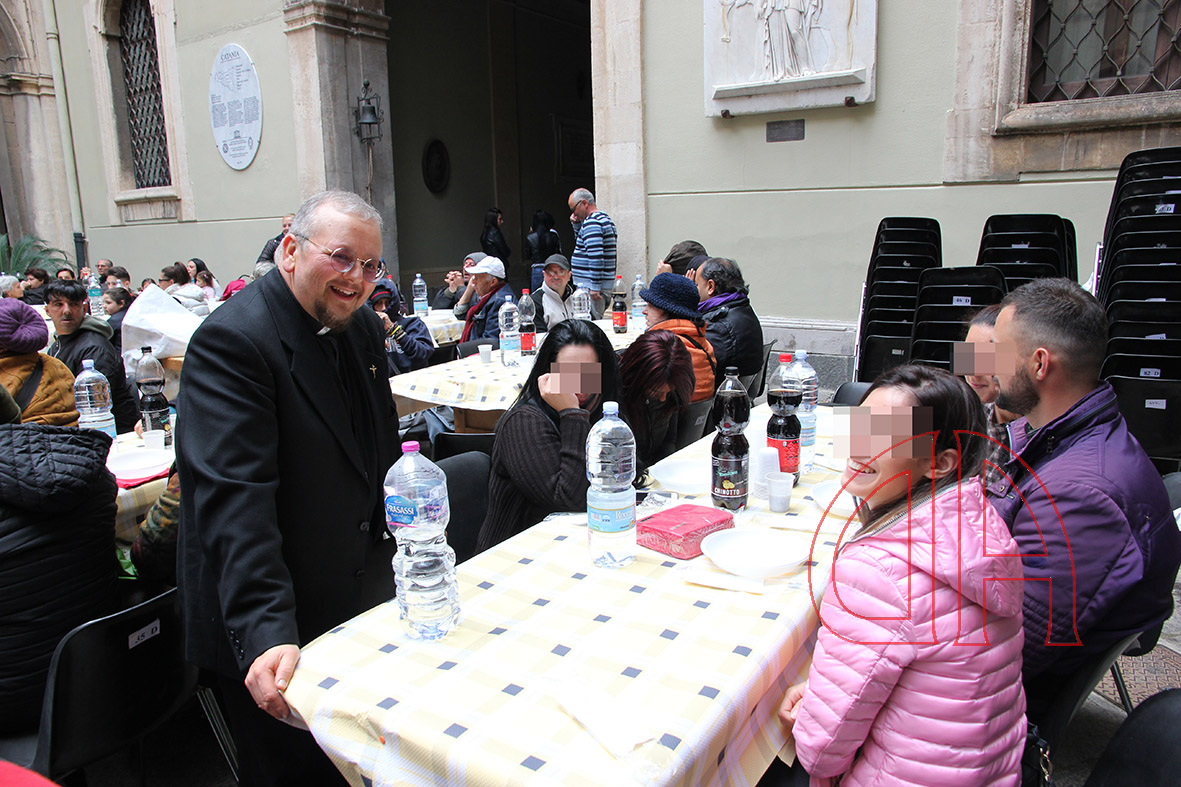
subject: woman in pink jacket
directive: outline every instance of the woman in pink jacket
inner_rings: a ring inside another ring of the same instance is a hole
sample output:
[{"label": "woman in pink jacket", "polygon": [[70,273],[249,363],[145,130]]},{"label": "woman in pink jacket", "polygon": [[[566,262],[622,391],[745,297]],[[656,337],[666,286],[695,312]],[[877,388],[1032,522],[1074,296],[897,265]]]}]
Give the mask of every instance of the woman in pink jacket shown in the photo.
[{"label": "woman in pink jacket", "polygon": [[909,365],[890,370],[877,379],[852,419],[852,452],[842,479],[847,491],[863,500],[861,528],[841,547],[820,610],[821,626],[808,681],[788,690],[779,717],[794,735],[798,762],[817,785],[842,775],[841,785],[1019,785],[1026,726],[1022,681],[1022,565],[1006,526],[985,498],[980,475],[987,448],[984,412],[975,393],[961,380],[932,367]]}]

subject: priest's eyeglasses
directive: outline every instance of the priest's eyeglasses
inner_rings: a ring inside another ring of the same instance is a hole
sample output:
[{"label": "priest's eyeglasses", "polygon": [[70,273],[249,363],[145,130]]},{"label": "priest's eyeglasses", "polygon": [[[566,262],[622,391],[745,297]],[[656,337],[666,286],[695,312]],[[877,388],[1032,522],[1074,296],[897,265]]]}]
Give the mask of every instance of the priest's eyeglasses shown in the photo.
[{"label": "priest's eyeglasses", "polygon": [[336,271],[343,274],[348,274],[356,264],[360,264],[363,277],[367,282],[376,282],[385,275],[386,270],[384,264],[381,260],[367,259],[362,260],[340,248],[333,250],[328,248],[306,236],[294,233],[292,234],[316,247],[329,258],[331,267]]}]

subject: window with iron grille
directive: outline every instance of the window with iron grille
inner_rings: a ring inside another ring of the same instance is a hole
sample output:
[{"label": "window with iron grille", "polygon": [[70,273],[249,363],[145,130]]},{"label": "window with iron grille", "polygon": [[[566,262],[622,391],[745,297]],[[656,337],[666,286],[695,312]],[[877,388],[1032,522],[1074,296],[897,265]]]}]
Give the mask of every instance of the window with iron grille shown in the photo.
[{"label": "window with iron grille", "polygon": [[1181,48],[1178,43],[1181,20],[1181,0],[1033,0],[1032,7],[1028,102],[1032,103],[1151,93],[1181,89]]},{"label": "window with iron grille", "polygon": [[127,101],[127,123],[136,189],[166,186],[171,184],[155,29],[149,0],[124,0],[120,12],[120,50]]}]

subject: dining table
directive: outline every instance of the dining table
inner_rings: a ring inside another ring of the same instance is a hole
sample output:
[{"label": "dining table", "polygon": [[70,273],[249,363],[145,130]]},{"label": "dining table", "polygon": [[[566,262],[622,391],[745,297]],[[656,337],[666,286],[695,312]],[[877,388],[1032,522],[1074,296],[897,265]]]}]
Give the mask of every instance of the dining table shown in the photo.
[{"label": "dining table", "polygon": [[[817,611],[847,514],[826,498],[838,476],[832,453],[832,417],[819,418],[816,471],[800,477],[787,512],[771,513],[766,499],[753,498],[734,516],[734,528],[782,530],[790,569],[768,580],[728,575],[703,556],[684,561],[641,547],[633,564],[616,570],[595,567],[590,559],[584,513],[553,515],[457,567],[461,615],[456,629],[437,641],[416,641],[403,634],[397,603],[390,600],[335,628],[306,645],[286,694],[294,723],[306,726],[351,785],[731,784],[755,785],[777,754],[790,761],[795,751],[776,715],[788,687],[806,678],[818,623]],[[711,434],[652,467],[647,503],[711,505],[708,487]],[[754,447],[765,443],[766,405],[754,409],[746,435]]]},{"label": "dining table", "polygon": [[142,437],[134,432],[128,432],[120,435],[113,441],[107,462],[108,468],[117,479],[115,531],[117,546],[126,549],[137,537],[139,523],[166,488],[168,471],[175,457],[172,445],[162,449],[147,449]]},{"label": "dining table", "polygon": [[[436,406],[445,405],[455,409],[455,431],[490,431],[504,411],[509,408],[518,395],[530,373],[535,356],[521,356],[518,366],[506,366],[501,363],[499,351],[493,350],[491,362],[484,363],[477,352],[463,358],[390,377],[389,382],[400,417]],[[594,321],[608,336],[615,352],[623,351],[646,330],[646,324],[639,320],[629,319],[627,332],[614,333],[610,319]],[[537,334],[538,345],[544,341],[545,333]]]}]

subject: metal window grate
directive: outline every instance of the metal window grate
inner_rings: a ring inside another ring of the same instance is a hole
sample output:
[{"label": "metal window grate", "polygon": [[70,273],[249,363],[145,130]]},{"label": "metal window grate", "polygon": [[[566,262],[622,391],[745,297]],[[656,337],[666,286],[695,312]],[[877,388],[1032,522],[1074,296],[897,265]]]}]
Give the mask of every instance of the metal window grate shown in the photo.
[{"label": "metal window grate", "polygon": [[1181,22],[1181,0],[1033,0],[1031,32],[1028,101],[1032,103],[1161,92],[1181,88],[1181,46],[1177,45]]},{"label": "metal window grate", "polygon": [[136,189],[171,185],[154,21],[149,0],[125,0],[120,10],[120,47],[127,101],[127,114]]}]

